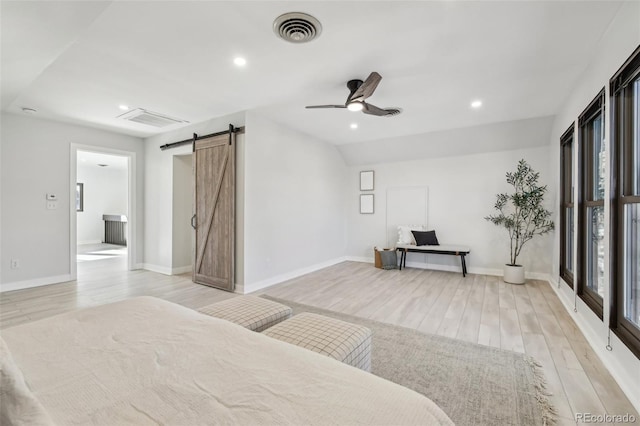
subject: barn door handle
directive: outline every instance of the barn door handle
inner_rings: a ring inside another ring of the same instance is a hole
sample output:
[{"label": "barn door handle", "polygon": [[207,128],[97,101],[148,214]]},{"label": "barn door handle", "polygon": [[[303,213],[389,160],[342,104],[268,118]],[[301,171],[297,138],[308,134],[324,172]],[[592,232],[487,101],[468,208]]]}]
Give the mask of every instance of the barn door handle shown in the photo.
[{"label": "barn door handle", "polygon": [[191,225],[193,229],[196,229],[196,215],[194,214],[191,219]]}]

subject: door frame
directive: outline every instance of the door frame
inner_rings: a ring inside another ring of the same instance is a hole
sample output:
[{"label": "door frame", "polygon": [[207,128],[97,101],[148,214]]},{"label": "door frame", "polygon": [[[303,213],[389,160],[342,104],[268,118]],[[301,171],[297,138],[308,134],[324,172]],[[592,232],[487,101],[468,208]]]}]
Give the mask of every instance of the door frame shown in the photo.
[{"label": "door frame", "polygon": [[121,156],[127,158],[128,185],[127,232],[127,270],[139,269],[136,261],[137,241],[136,237],[137,225],[137,207],[136,202],[137,198],[136,161],[136,153],[132,151],[128,151],[109,148],[99,146],[70,143],[70,177],[69,186],[70,202],[69,206],[70,210],[70,266],[69,264],[71,280],[77,280],[77,215],[75,199],[76,195],[77,167],[77,163],[78,151],[84,151]]}]

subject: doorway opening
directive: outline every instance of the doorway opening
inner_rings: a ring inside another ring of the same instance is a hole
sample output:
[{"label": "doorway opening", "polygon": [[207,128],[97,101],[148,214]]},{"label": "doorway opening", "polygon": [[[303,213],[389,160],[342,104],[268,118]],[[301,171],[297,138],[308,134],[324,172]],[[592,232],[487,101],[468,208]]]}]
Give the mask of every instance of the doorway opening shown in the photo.
[{"label": "doorway opening", "polygon": [[173,155],[173,194],[172,211],[173,215],[172,222],[172,274],[180,274],[191,273],[193,269],[193,252],[195,233],[192,227],[193,221],[193,175],[192,154]]},{"label": "doorway opening", "polygon": [[132,229],[134,225],[135,211],[132,205],[134,186],[132,169],[134,154],[91,147],[79,146],[72,146],[72,184],[71,245],[71,274],[74,279],[95,275],[103,276],[115,272],[121,272],[134,269],[134,233]]}]

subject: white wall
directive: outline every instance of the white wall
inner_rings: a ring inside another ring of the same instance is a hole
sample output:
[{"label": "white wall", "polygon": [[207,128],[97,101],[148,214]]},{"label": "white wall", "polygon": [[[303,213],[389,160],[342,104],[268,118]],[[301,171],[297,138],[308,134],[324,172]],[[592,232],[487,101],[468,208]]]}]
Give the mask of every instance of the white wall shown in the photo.
[{"label": "white wall", "polygon": [[83,211],[77,213],[77,240],[78,244],[98,243],[104,240],[104,223],[102,219],[103,214],[115,214],[128,215],[127,205],[128,193],[128,172],[126,168],[118,168],[102,167],[95,165],[87,165],[79,163],[77,170],[77,182],[83,183],[84,193],[84,200]]},{"label": "white wall", "polygon": [[[355,259],[373,261],[373,247],[392,247],[397,240],[397,234],[389,236],[386,229],[387,215],[387,190],[406,187],[428,187],[427,211],[428,227],[435,230],[440,243],[466,245],[472,249],[467,264],[471,273],[501,274],[503,265],[509,261],[509,238],[507,232],[486,221],[483,217],[494,213],[495,194],[511,190],[505,181],[505,172],[515,170],[518,161],[523,158],[529,162],[536,171],[540,172],[542,184],[549,184],[548,146],[479,154],[372,165],[350,166],[349,170],[348,255]],[[545,276],[551,268],[549,254],[552,239],[547,235],[531,240],[524,248],[518,261],[524,265],[529,274]],[[375,214],[359,214],[359,174],[360,170],[375,170]],[[458,257],[431,255],[409,254],[406,262],[417,266],[460,271],[460,261]],[[548,199],[555,199],[554,185],[550,185]],[[542,128],[537,131],[547,139],[546,129]]]},{"label": "white wall", "polygon": [[194,232],[190,224],[190,221],[193,214],[193,190],[192,156],[191,154],[173,156],[173,203],[172,208],[173,212],[172,239],[172,269],[187,272],[191,270],[192,264],[192,256]]},{"label": "white wall", "polygon": [[[67,281],[71,278],[70,263],[71,242],[70,237],[70,147],[71,143],[135,152],[137,161],[138,224],[143,222],[143,168],[144,147],[141,139],[91,128],[39,119],[22,115],[2,114],[1,145],[1,178],[2,209],[0,226],[2,237],[0,282],[2,290]],[[137,234],[138,243],[135,256],[139,263],[143,258],[142,226],[138,226]],[[45,196],[48,192],[58,195],[57,210],[47,210]],[[9,268],[11,258],[20,260],[20,269]]]},{"label": "white wall", "polygon": [[[173,176],[174,156],[188,155],[192,153],[192,148],[190,144],[162,151],[159,146],[191,138],[194,132],[200,136],[226,130],[230,123],[239,128],[245,124],[245,113],[237,113],[184,127],[180,129],[155,136],[145,139],[145,189],[144,193],[146,209],[144,231],[145,245],[144,268],[165,274],[182,273],[185,266],[181,260],[174,264],[173,253],[173,194],[174,180]],[[243,155],[244,145],[244,135],[238,135],[237,142],[236,174],[241,177],[244,173]],[[236,187],[236,223],[242,224],[242,200],[244,196],[242,182],[238,181]],[[236,259],[243,259],[243,241],[236,232]],[[239,284],[243,278],[242,264],[236,263],[236,279]]]},{"label": "white wall", "polygon": [[245,156],[245,220],[244,224],[245,258],[245,292],[250,292],[299,274],[342,260],[345,253],[346,223],[345,199],[346,167],[336,147],[268,120],[256,112],[250,110],[247,114],[247,126]]},{"label": "white wall", "polygon": [[[549,158],[553,179],[559,189],[560,147],[559,140],[561,135],[578,117],[584,109],[603,87],[606,87],[606,120],[607,142],[611,141],[609,136],[610,118],[609,80],[640,43],[640,2],[627,2],[622,6],[605,34],[593,51],[593,61],[576,83],[574,89],[563,105],[554,122],[550,141],[551,149]],[[573,312],[574,291],[567,285],[553,286],[569,312],[585,335],[594,349],[635,406],[640,412],[640,362],[615,335],[611,333],[613,351],[606,351],[609,320],[610,295],[609,290],[609,230],[605,229],[605,270],[604,321],[600,320],[581,299],[577,298],[577,312]],[[553,248],[552,281],[556,283],[559,275],[559,235],[555,234]],[[610,209],[609,203],[605,203],[605,223],[609,223]],[[609,200],[611,193],[608,186],[604,197]],[[610,157],[609,143],[606,143],[606,156]],[[609,182],[609,167],[607,163],[606,178]],[[577,164],[577,149],[575,153],[574,165]],[[555,197],[555,205],[559,205],[559,198]],[[577,210],[574,222],[577,222]]]},{"label": "white wall", "polygon": [[441,131],[366,142],[345,144],[337,147],[348,165],[386,163],[411,160],[410,159],[447,157],[513,150],[546,145],[554,117],[536,117],[533,118]]}]

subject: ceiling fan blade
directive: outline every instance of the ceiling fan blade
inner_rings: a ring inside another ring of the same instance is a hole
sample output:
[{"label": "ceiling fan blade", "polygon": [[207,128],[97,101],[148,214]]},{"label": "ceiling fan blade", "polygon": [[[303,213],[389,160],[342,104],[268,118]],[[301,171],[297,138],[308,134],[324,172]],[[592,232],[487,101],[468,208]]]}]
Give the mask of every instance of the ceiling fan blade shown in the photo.
[{"label": "ceiling fan blade", "polygon": [[378,116],[386,116],[395,115],[401,112],[397,109],[383,109],[371,104],[363,102],[363,113]]},{"label": "ceiling fan blade", "polygon": [[306,106],[305,108],[310,109],[314,109],[333,108],[346,108],[346,106],[344,105],[316,105],[314,106]]},{"label": "ceiling fan blade", "polygon": [[354,101],[363,101],[369,97],[373,94],[382,78],[377,72],[372,72],[363,83],[348,99],[347,103]]}]

